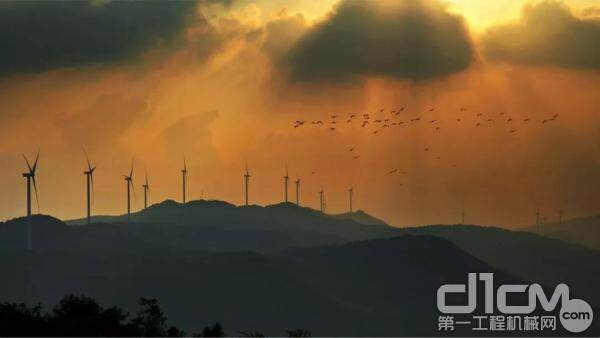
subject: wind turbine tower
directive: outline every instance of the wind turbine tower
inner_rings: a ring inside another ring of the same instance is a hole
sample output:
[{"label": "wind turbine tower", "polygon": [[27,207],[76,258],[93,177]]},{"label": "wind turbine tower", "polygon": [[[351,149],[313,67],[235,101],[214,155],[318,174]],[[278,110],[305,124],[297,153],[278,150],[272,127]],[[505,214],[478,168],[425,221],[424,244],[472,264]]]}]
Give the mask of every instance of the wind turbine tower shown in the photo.
[{"label": "wind turbine tower", "polygon": [[353,188],[352,185],[349,189],[349,210],[351,214],[353,211]]},{"label": "wind turbine tower", "polygon": [[536,211],[536,226],[539,234],[540,232],[541,234],[540,223],[540,213],[538,208]]},{"label": "wind turbine tower", "polygon": [[300,183],[300,178],[297,178],[296,182],[295,180],[296,190],[296,202],[297,206],[300,206],[299,199]]},{"label": "wind turbine tower", "polygon": [[[128,223],[130,222],[131,204],[131,189],[134,189],[133,184],[133,179],[132,181],[133,175],[133,161],[132,159],[132,163],[129,175],[130,176],[124,175],[125,183],[126,181],[127,195],[127,219]],[[135,194],[135,190],[133,190],[134,195]]]},{"label": "wind turbine tower", "polygon": [[142,186],[144,190],[144,209],[148,208],[147,207],[147,193],[149,189],[149,184],[147,171],[146,170],[145,179],[145,184],[143,185]]},{"label": "wind turbine tower", "polygon": [[186,202],[186,190],[187,172],[188,172],[187,169],[185,157],[184,158],[184,166],[182,170],[181,169],[182,177],[182,199],[184,205]]},{"label": "wind turbine tower", "polygon": [[86,199],[87,197],[86,203],[87,211],[86,215],[87,219],[87,224],[90,225],[91,223],[91,193],[93,189],[93,174],[96,168],[96,166],[92,167],[88,156],[84,149],[84,151],[88,167],[88,169],[83,172],[86,177]]},{"label": "wind turbine tower", "polygon": [[288,201],[288,186],[289,176],[287,166],[286,168],[286,173],[284,177],[285,195],[285,203],[289,202]]},{"label": "wind turbine tower", "polygon": [[463,207],[461,214],[461,224],[463,224],[464,226],[465,222],[465,210]]},{"label": "wind turbine tower", "polygon": [[322,187],[319,193],[320,197],[320,210],[323,214],[324,210],[324,191]]},{"label": "wind turbine tower", "polygon": [[248,206],[248,196],[249,180],[251,176],[249,173],[249,170],[246,162],[246,170],[244,175],[245,185],[245,205]]},{"label": "wind turbine tower", "polygon": [[23,158],[24,158],[28,167],[28,172],[22,174],[27,180],[27,216],[26,239],[26,247],[28,251],[32,251],[32,224],[31,201],[31,183],[33,183],[38,211],[39,213],[39,203],[37,190],[35,178],[35,174],[39,158],[39,149],[34,162],[33,168],[30,164],[26,157],[23,154]]}]

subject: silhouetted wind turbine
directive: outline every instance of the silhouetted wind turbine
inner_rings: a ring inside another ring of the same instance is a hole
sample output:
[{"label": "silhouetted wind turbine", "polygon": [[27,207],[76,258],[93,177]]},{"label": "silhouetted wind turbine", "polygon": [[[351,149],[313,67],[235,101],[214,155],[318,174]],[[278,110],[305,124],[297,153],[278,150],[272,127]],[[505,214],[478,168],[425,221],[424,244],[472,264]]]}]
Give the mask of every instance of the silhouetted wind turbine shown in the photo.
[{"label": "silhouetted wind turbine", "polygon": [[286,168],[286,173],[284,177],[285,195],[285,203],[289,202],[288,201],[288,186],[289,176],[287,166]]},{"label": "silhouetted wind turbine", "polygon": [[320,197],[320,210],[323,214],[324,210],[324,191],[322,187],[319,193]]},{"label": "silhouetted wind turbine", "polygon": [[96,168],[96,166],[92,167],[87,153],[84,148],[84,151],[88,167],[88,168],[85,172],[84,170],[84,175],[86,175],[86,189],[87,187],[86,194],[87,199],[86,203],[87,211],[86,217],[87,215],[87,224],[90,225],[91,223],[91,192],[93,189],[93,174]]},{"label": "silhouetted wind turbine", "polygon": [[39,158],[39,149],[34,162],[33,168],[30,164],[27,158],[23,154],[23,158],[24,158],[28,167],[28,172],[22,174],[27,180],[27,217],[26,240],[26,247],[28,251],[32,251],[32,225],[31,202],[31,183],[33,183],[38,211],[39,214],[39,203],[37,190],[35,178],[35,174]]},{"label": "silhouetted wind turbine", "polygon": [[465,210],[463,207],[461,214],[461,224],[464,224],[465,222]]},{"label": "silhouetted wind turbine", "polygon": [[300,206],[299,199],[300,183],[301,182],[300,178],[297,178],[296,182],[295,180],[296,190],[296,203],[299,207]]},{"label": "silhouetted wind turbine", "polygon": [[246,170],[244,175],[245,185],[245,205],[248,206],[248,196],[249,180],[251,176],[249,173],[249,171],[247,163],[246,164]]},{"label": "silhouetted wind turbine", "polygon": [[540,214],[539,210],[540,209],[536,210],[536,224],[538,232],[539,233],[541,233],[540,222]]},{"label": "silhouetted wind turbine", "polygon": [[349,189],[349,210],[351,214],[353,211],[353,188],[352,185]]},{"label": "silhouetted wind turbine", "polygon": [[145,184],[143,185],[142,186],[144,190],[144,209],[148,208],[147,207],[147,192],[149,189],[149,183],[147,170],[146,169],[145,176]]},{"label": "silhouetted wind turbine", "polygon": [[130,170],[129,176],[125,175],[124,174],[125,183],[126,181],[127,193],[127,218],[128,224],[130,221],[131,206],[130,189],[133,189],[133,193],[135,194],[135,190],[133,184],[133,179],[132,181],[133,175],[133,167],[134,163],[132,159],[131,169]]},{"label": "silhouetted wind turbine", "polygon": [[186,202],[186,186],[187,170],[186,161],[184,156],[184,166],[182,170],[181,169],[182,177],[182,185],[183,183],[182,198],[183,204],[187,203]]}]

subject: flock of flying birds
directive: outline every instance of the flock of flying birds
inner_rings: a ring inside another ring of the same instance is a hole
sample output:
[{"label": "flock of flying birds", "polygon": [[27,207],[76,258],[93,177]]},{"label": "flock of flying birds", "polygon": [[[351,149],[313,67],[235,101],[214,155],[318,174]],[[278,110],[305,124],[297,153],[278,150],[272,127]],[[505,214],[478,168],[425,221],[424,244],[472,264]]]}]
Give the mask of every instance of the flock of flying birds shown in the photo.
[{"label": "flock of flying birds", "polygon": [[[413,116],[405,107],[401,107],[391,110],[381,109],[377,112],[373,113],[351,113],[344,116],[336,114],[331,114],[328,120],[296,120],[292,123],[294,129],[310,127],[319,127],[329,131],[334,132],[348,126],[359,125],[361,128],[368,129],[371,134],[375,136],[390,128],[396,128],[410,126],[419,123],[425,123],[431,126],[434,132],[439,132],[442,128],[442,121],[436,118],[428,118],[420,116]],[[514,134],[518,132],[517,123],[528,124],[535,123],[534,119],[529,117],[517,119],[508,115],[504,112],[492,113],[480,113],[470,114],[467,108],[462,107],[458,109],[460,116],[452,117],[452,121],[447,122],[462,123],[470,123],[475,128],[485,127],[486,125],[503,124],[507,127],[508,134]],[[538,121],[544,125],[556,121],[560,114],[555,114]],[[351,147],[349,150],[354,160],[360,159],[360,155],[356,154],[355,147]],[[392,169],[387,173],[392,174],[400,173],[404,175],[406,172],[396,169]],[[435,112],[435,108],[428,108],[426,114]],[[467,121],[466,117],[474,117],[474,121]],[[426,152],[430,151],[429,146],[422,149]],[[436,161],[442,158],[439,156],[435,156]]]}]

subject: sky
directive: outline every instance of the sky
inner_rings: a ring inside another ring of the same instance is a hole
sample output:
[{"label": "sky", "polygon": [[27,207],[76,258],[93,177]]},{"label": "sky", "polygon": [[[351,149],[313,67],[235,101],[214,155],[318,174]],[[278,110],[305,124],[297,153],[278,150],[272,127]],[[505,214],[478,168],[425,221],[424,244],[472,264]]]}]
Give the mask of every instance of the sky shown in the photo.
[{"label": "sky", "polygon": [[[123,2],[99,0],[88,2],[0,2],[0,166],[0,220],[25,215],[24,154],[31,159],[41,150],[36,180],[39,196],[39,211],[65,220],[85,216],[85,149],[97,169],[94,176],[93,214],[123,214],[126,209],[124,176],[134,162],[135,211],[143,207],[142,185],[148,172],[151,204],[167,199],[181,200],[181,168],[185,156],[188,169],[188,199],[218,199],[241,205],[244,201],[243,173],[246,162],[251,172],[250,203],[263,205],[281,202],[284,194],[283,177],[288,169],[290,182],[301,179],[300,203],[318,209],[320,188],[324,188],[327,213],[342,213],[348,210],[348,187],[354,187],[354,206],[398,226],[460,222],[462,209],[468,223],[516,228],[533,224],[537,210],[549,221],[556,221],[560,209],[566,218],[598,215],[600,183],[600,6],[599,0],[542,1],[414,0],[377,1],[363,0],[316,1],[302,0],[210,0],[171,2]],[[295,196],[295,186],[290,183],[290,196]],[[370,121],[363,127],[364,113]]]}]

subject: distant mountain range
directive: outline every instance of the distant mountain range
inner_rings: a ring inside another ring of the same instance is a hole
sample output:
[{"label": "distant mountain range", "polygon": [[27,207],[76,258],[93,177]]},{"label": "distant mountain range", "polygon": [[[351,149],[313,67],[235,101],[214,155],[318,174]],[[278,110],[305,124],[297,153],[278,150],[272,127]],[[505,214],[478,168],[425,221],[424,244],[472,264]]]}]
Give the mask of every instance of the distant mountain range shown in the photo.
[{"label": "distant mountain range", "polygon": [[85,220],[63,221],[47,216],[35,216],[33,228],[34,253],[23,252],[25,218],[0,223],[0,261],[0,274],[13,277],[0,279],[0,300],[24,300],[52,304],[69,292],[82,292],[106,303],[134,309],[138,297],[157,297],[176,323],[189,331],[218,320],[231,330],[257,330],[274,334],[293,327],[310,329],[315,335],[338,335],[361,336],[434,335],[437,321],[435,298],[437,288],[443,283],[464,283],[468,272],[495,272],[497,283],[527,281],[537,282],[551,288],[564,281],[570,286],[572,295],[586,300],[592,304],[600,304],[600,266],[600,252],[583,246],[526,232],[510,231],[498,228],[466,225],[395,228],[361,211],[351,214],[331,215],[285,203],[264,207],[257,206],[239,207],[221,201],[194,201],[184,205],[171,201],[165,201],[132,215],[132,223],[127,225],[125,216],[94,216],[92,226],[83,225]]},{"label": "distant mountain range", "polygon": [[331,217],[342,219],[348,219],[364,225],[376,225],[387,226],[388,224],[382,220],[372,216],[361,210],[354,212],[349,212],[335,215],[331,215]]},{"label": "distant mountain range", "polygon": [[600,248],[600,215],[578,218],[565,220],[559,223],[559,222],[546,223],[539,226],[540,227],[533,226],[525,228],[522,230],[536,233],[540,233],[545,236],[583,245],[599,250]]},{"label": "distant mountain range", "polygon": [[269,255],[247,252],[210,254],[183,252],[107,253],[103,255],[56,251],[41,253],[19,252],[0,256],[0,274],[12,277],[0,279],[0,299],[7,301],[27,301],[52,304],[68,293],[83,293],[99,300],[103,304],[116,304],[130,310],[135,308],[138,297],[157,297],[170,317],[170,321],[190,331],[216,321],[221,322],[231,335],[242,330],[259,330],[267,334],[275,334],[289,328],[305,328],[319,336],[362,336],[433,335],[437,328],[436,290],[443,282],[465,283],[468,271],[496,272],[496,280],[509,283],[517,280],[485,264],[444,239],[428,236],[408,236],[372,240],[339,245],[289,250]]}]

